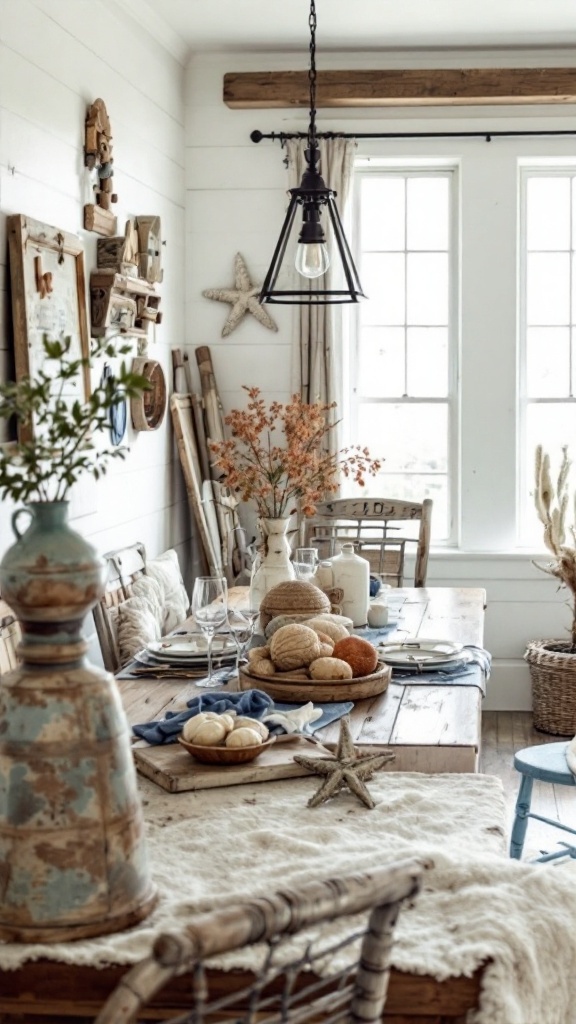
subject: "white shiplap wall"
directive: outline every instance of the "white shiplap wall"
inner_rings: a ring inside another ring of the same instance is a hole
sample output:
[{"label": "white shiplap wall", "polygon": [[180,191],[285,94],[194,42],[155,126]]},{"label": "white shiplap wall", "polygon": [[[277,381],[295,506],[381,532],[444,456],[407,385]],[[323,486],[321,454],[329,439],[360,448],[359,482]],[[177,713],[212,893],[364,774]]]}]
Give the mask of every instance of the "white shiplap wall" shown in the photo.
[{"label": "white shiplap wall", "polygon": [[[307,128],[307,110],[230,110],[222,102],[223,75],[229,71],[254,71],[304,68],[307,55],[254,54],[195,54],[188,65],[186,86],[187,342],[192,360],[195,345],[209,344],[225,410],[246,403],[241,384],[258,384],[267,399],[285,400],[293,387],[292,324],[290,307],[268,307],[279,324],[275,335],[248,316],[227,340],[219,335],[229,307],[201,297],[201,289],[231,285],[233,253],[242,251],[255,281],[262,281],[285,213],[286,177],[278,144],[250,142],[250,132],[257,127],[263,132],[301,130]],[[554,581],[533,567],[530,555],[462,551],[433,553],[428,579],[432,586],[480,586],[487,589],[486,644],[496,659],[485,708],[530,708],[530,678],[522,657],[527,639],[562,635],[570,617]],[[319,128],[327,130],[416,132],[497,128],[512,130],[547,127],[573,129],[573,114],[560,107],[381,110],[320,110],[318,117]],[[469,261],[464,299],[468,304],[468,345],[466,358],[473,361],[475,344],[492,344],[498,375],[515,373],[514,348],[515,325],[498,316],[499,282],[502,276],[515,289],[514,247],[510,245],[494,262],[492,289],[487,278],[488,268]],[[489,53],[420,55],[398,54],[390,58],[382,54],[322,54],[318,64],[325,68],[398,66],[421,67],[571,65],[574,54]],[[495,451],[479,450],[474,457],[489,483],[497,479],[502,490],[513,486],[515,441],[512,433],[506,446],[498,437]],[[428,144],[380,143],[379,152],[391,156],[436,154],[458,158],[458,142],[437,140]],[[516,180],[503,191],[499,179],[493,182],[495,217],[504,199],[508,221],[515,216]],[[470,508],[468,518],[476,524],[495,512],[489,486],[485,489],[481,514]],[[489,429],[486,409],[476,393],[474,409],[483,432]],[[532,140],[529,151],[546,157],[550,148],[541,140]],[[555,143],[554,153],[573,155],[573,140]],[[499,152],[515,169],[516,153],[509,142]],[[477,473],[477,464],[463,467],[463,481]],[[499,176],[497,158],[484,172]],[[494,384],[501,378],[492,376],[488,393],[495,397]],[[467,225],[471,252],[475,226]],[[466,485],[465,501],[474,500]],[[501,337],[493,336],[495,322]],[[365,142],[358,152],[369,152]],[[486,281],[484,294],[477,287]],[[470,395],[463,396],[470,409]]]},{"label": "white shiplap wall", "polygon": [[[20,213],[80,235],[85,244],[87,277],[95,265],[97,235],[82,231],[84,203],[88,200],[83,159],[84,123],[87,107],[98,96],[105,100],[113,132],[114,185],[120,199],[115,208],[121,235],[128,215],[157,214],[162,220],[164,280],[161,286],[163,321],[150,335],[150,355],[161,362],[171,391],[171,348],[182,346],[184,325],[184,223],[183,68],[179,62],[106,0],[0,0],[0,376],[5,377],[11,342],[8,301],[9,286],[5,223],[7,214]],[[109,473],[101,482],[85,481],[77,487],[71,506],[72,524],[102,552],[141,539],[151,556],[171,545],[178,549],[182,566],[190,567],[190,520],[167,413],[161,428],[152,433],[136,433],[130,425],[124,442],[131,448],[125,461],[111,462]],[[0,555],[12,541],[9,502],[0,507]]]}]

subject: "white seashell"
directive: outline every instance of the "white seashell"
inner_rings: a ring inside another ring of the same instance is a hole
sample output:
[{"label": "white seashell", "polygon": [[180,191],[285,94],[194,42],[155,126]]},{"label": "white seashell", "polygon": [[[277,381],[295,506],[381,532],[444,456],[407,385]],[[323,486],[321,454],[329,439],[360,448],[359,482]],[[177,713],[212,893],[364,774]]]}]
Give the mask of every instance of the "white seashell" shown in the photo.
[{"label": "white seashell", "polygon": [[226,746],[231,747],[251,746],[260,745],[263,741],[259,732],[252,728],[242,727],[231,731],[226,738]]},{"label": "white seashell", "polygon": [[226,736],[231,734],[226,728],[225,724],[216,720],[209,720],[201,723],[193,734],[190,742],[204,746],[211,746],[220,745]]},{"label": "white seashell", "polygon": [[235,719],[234,729],[243,728],[245,727],[254,729],[260,734],[263,740],[267,740],[269,733],[268,729],[261,721],[245,716],[238,716],[236,720]]}]

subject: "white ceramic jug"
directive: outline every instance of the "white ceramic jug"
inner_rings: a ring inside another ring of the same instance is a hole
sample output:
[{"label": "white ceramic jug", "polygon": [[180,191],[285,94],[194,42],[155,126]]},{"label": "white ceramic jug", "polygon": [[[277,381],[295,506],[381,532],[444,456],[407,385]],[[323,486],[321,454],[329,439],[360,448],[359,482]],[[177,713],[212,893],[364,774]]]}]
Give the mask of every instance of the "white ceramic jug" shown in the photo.
[{"label": "white ceramic jug", "polygon": [[369,586],[370,568],[367,560],[355,554],[353,543],[344,543],[340,554],[333,557],[330,561],[332,567],[334,586],[342,588],[344,595],[342,606],[342,613],[352,619],[354,627],[363,626],[367,624],[369,601]]}]

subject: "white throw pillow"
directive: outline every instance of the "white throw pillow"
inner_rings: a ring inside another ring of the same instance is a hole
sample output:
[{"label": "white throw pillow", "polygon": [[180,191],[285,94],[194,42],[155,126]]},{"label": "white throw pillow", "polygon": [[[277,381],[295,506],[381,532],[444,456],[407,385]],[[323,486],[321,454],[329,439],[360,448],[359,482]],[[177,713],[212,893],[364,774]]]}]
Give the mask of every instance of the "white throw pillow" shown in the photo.
[{"label": "white throw pillow", "polygon": [[115,621],[115,628],[119,652],[120,664],[124,664],[150,641],[159,639],[162,634],[163,602],[163,590],[155,579],[143,575],[134,581],[130,589],[131,597],[117,607]]},{"label": "white throw pillow", "polygon": [[163,595],[162,610],[163,608],[162,631],[165,635],[178,626],[187,617],[189,608],[189,600],[183,581],[176,551],[170,549],[153,559],[148,560],[146,564],[146,574],[154,579],[160,585]]}]

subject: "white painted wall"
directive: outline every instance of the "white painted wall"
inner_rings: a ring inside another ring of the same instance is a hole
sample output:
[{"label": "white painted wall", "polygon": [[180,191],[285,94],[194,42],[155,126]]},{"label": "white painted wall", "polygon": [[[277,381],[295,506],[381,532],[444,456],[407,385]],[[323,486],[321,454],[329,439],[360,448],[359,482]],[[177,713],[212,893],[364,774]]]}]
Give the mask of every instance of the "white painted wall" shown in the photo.
[{"label": "white painted wall", "polygon": [[[97,97],[103,97],[112,123],[119,234],[128,215],[157,214],[162,218],[164,281],[161,286],[163,321],[150,335],[150,354],[161,362],[171,391],[171,348],[182,345],[184,322],[184,217],[183,70],[177,60],[105,0],[0,0],[0,375],[5,378],[8,355],[12,349],[8,311],[8,280],[5,221],[7,214],[20,213],[80,235],[85,244],[87,277],[96,264],[96,235],[82,230],[86,185],[83,163],[84,120],[88,105]],[[167,414],[162,425],[156,432],[138,433],[129,426],[125,440],[130,449],[126,461],[114,461],[102,482],[86,481],[77,488],[71,508],[74,526],[102,552],[139,540],[144,542],[151,557],[171,545],[178,549],[183,567],[190,562],[190,519]],[[0,555],[12,541],[9,502],[0,507]]]},{"label": "white painted wall", "polygon": [[[377,153],[400,158],[440,156],[457,160],[469,190],[475,180],[482,181],[483,202],[469,205],[462,222],[462,245],[466,247],[468,268],[462,282],[462,304],[466,326],[461,351],[471,381],[461,398],[468,443],[462,467],[462,524],[460,549],[433,552],[429,574],[430,585],[482,586],[487,589],[486,644],[496,659],[485,708],[530,708],[530,680],[522,655],[528,638],[562,635],[570,617],[554,581],[532,566],[530,552],[514,552],[514,524],[498,510],[516,486],[516,420],[508,398],[516,370],[516,318],[508,300],[516,288],[515,240],[518,159],[550,156],[574,157],[575,139],[547,141],[540,139],[406,141],[360,142],[359,154]],[[286,179],[279,144],[250,142],[250,131],[304,130],[307,126],[307,110],[229,110],[222,102],[223,75],[229,71],[305,68],[307,55],[260,54],[196,54],[188,64],[186,86],[186,168],[187,344],[192,358],[194,346],[209,344],[225,410],[245,404],[241,384],[259,385],[266,400],[288,398],[292,385],[292,312],[289,307],[269,307],[280,328],[274,335],[249,316],[227,340],[219,334],[229,307],[203,298],[202,289],[231,285],[233,253],[241,251],[256,283],[263,279],[281,224],[285,206]],[[574,109],[569,106],[369,110],[320,110],[318,117],[319,130],[415,132],[473,130],[574,129]],[[396,55],[391,59],[379,54],[320,54],[318,68],[573,65],[573,52],[461,55]],[[473,262],[478,239],[494,232],[494,259]],[[488,549],[486,523],[498,540]],[[492,353],[489,361],[477,359],[481,351]]]}]

